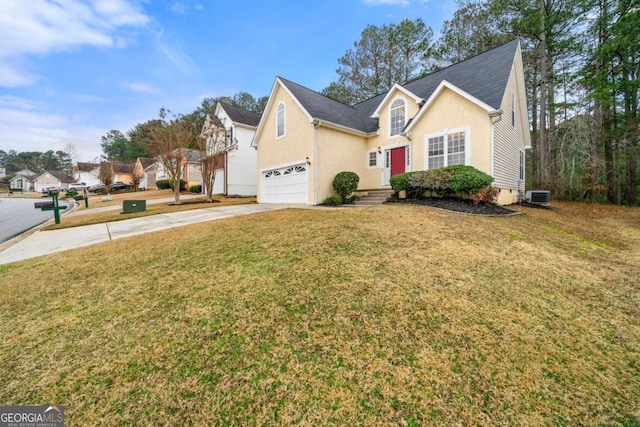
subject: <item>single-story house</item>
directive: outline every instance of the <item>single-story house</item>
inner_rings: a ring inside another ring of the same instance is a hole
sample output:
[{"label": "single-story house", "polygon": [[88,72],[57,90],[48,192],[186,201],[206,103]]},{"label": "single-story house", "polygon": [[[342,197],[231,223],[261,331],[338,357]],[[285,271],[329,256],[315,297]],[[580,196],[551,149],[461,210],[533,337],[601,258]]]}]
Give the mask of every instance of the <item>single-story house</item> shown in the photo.
[{"label": "single-story house", "polygon": [[99,176],[100,172],[100,163],[82,162],[78,162],[74,167],[73,173],[77,183],[83,183],[89,186],[95,185],[101,183]]},{"label": "single-story house", "polygon": [[32,191],[34,187],[33,180],[39,175],[28,169],[23,169],[17,172],[9,182],[9,188],[13,190],[22,191]]},{"label": "single-story house", "polygon": [[48,170],[38,175],[33,179],[34,189],[36,191],[41,191],[48,187],[56,187],[65,189],[69,187],[69,185],[76,182],[74,177],[68,175],[62,172],[52,170]]},{"label": "single-story house", "polygon": [[139,188],[146,188],[144,189],[156,188],[157,172],[157,161],[155,158],[143,157],[138,157],[134,166],[134,174],[138,174],[138,176],[142,176],[139,184]]},{"label": "single-story house", "polygon": [[258,201],[262,203],[303,203],[315,206],[334,193],[331,182],[340,171],[353,171],[360,177],[358,191],[390,188],[389,181],[391,176],[409,171],[425,170],[456,164],[470,165],[494,177],[493,185],[500,189],[498,204],[509,204],[517,201],[518,193],[524,190],[524,167],[525,151],[530,145],[530,138],[520,41],[514,40],[421,78],[390,88],[387,92],[354,105],[346,105],[281,77],[276,78],[264,113],[257,129],[253,144],[258,148]]}]

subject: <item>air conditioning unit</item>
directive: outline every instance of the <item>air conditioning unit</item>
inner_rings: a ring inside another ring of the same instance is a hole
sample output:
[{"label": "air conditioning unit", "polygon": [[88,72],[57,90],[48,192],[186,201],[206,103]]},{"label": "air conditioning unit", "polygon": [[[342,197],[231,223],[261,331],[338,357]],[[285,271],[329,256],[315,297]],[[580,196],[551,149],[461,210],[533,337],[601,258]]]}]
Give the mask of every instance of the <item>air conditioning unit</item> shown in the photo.
[{"label": "air conditioning unit", "polygon": [[550,192],[543,190],[533,190],[531,191],[526,191],[525,197],[527,202],[534,204],[540,204],[538,205],[548,206],[550,203]]}]

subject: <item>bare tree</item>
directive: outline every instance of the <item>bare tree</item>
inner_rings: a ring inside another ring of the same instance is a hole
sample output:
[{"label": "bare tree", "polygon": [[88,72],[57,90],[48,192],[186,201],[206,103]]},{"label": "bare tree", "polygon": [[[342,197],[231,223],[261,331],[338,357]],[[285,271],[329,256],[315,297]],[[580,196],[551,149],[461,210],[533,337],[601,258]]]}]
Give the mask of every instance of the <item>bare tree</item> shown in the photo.
[{"label": "bare tree", "polygon": [[132,184],[134,187],[134,191],[138,192],[140,183],[144,177],[144,171],[140,165],[140,168],[138,163],[136,163],[133,168],[132,177]]},{"label": "bare tree", "polygon": [[[215,117],[208,114],[198,139],[198,147],[202,154],[200,160],[203,183],[207,202],[211,202],[216,176],[216,170],[223,166],[227,135],[224,125]],[[233,145],[233,141],[229,141],[229,145]]]},{"label": "bare tree", "polygon": [[150,142],[150,150],[159,160],[173,185],[176,205],[180,204],[180,184],[183,174],[184,153],[183,150],[188,147],[195,134],[193,122],[182,116],[175,116],[170,120],[167,119],[167,114],[171,112],[161,108],[160,113],[161,122],[160,125],[151,129]]},{"label": "bare tree", "polygon": [[101,162],[99,171],[99,175],[98,177],[105,186],[104,192],[109,193],[111,185],[113,182],[114,173],[112,164],[109,160],[104,162]]},{"label": "bare tree", "polygon": [[69,143],[65,144],[62,150],[66,155],[68,160],[67,170],[65,172],[69,175],[73,175],[73,164],[76,159],[77,159],[78,155],[78,153],[76,148],[72,143]]}]

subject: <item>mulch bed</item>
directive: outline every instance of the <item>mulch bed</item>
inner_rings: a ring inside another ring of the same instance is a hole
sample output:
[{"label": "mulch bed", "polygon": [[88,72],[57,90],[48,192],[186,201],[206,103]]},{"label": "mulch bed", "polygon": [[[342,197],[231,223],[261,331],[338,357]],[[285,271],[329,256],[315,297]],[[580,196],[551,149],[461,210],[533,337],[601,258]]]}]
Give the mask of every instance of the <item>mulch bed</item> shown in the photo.
[{"label": "mulch bed", "polygon": [[415,204],[434,207],[461,213],[477,215],[511,215],[517,213],[517,212],[498,205],[492,205],[480,203],[474,204],[471,200],[467,200],[451,198],[427,198],[425,199],[415,199],[395,200],[396,203],[404,203]]}]

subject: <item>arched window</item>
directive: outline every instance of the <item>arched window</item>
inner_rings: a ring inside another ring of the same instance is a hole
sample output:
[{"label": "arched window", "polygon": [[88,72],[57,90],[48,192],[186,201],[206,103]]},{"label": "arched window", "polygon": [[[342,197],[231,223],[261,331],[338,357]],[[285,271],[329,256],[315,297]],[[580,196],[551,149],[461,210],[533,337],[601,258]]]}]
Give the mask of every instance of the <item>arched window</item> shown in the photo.
[{"label": "arched window", "polygon": [[277,138],[283,137],[285,133],[285,107],[284,103],[281,102],[278,106],[277,111]]},{"label": "arched window", "polygon": [[405,103],[403,99],[398,98],[391,104],[390,111],[390,136],[398,135],[404,129],[405,125]]}]

